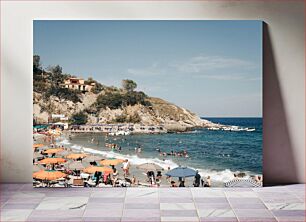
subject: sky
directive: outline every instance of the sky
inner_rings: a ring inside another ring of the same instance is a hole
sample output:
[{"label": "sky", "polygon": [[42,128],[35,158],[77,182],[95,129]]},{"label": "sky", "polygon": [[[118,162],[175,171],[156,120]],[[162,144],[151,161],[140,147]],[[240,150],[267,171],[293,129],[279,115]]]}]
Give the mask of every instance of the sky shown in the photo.
[{"label": "sky", "polygon": [[138,84],[137,90],[143,91],[149,96],[161,98],[187,109],[203,117],[262,117],[262,22],[253,20],[243,21],[213,21],[209,20],[169,21],[134,21],[106,20],[95,21],[87,20],[81,21],[35,20],[33,37],[34,49],[34,55],[40,55],[43,67],[59,65],[63,68],[63,72],[75,75],[86,79],[92,77],[103,84],[120,87],[122,79],[132,79]]}]

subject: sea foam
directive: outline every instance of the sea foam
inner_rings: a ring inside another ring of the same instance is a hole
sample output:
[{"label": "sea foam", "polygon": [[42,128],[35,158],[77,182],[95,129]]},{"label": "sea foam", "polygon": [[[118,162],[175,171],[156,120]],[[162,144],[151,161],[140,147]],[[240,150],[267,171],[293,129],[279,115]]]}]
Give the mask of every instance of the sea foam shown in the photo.
[{"label": "sea foam", "polygon": [[[101,155],[107,158],[109,158],[128,159],[132,165],[139,165],[145,163],[154,163],[160,166],[166,170],[167,170],[169,166],[171,170],[172,169],[178,167],[179,165],[172,160],[163,160],[156,158],[148,158],[140,157],[136,155],[123,154],[111,151],[106,151],[98,150],[76,144],[72,144],[65,138],[64,138],[56,143],[62,145],[66,145],[73,149],[78,151],[82,151],[96,155]],[[210,175],[212,183],[224,183],[234,179],[234,173],[230,169],[226,169],[221,171],[205,169],[197,168],[197,169],[187,166],[188,167],[199,171],[199,173],[202,177],[206,177]],[[246,173],[246,177],[250,177],[250,173],[248,172],[244,172]]]}]

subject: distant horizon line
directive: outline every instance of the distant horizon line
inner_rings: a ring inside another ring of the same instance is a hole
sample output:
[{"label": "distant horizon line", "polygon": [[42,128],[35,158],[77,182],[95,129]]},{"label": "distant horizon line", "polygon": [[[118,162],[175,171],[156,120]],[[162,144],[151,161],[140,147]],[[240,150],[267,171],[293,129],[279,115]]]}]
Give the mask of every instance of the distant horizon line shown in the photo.
[{"label": "distant horizon line", "polygon": [[250,116],[243,116],[239,117],[239,116],[234,117],[226,116],[201,116],[200,114],[200,118],[264,118],[262,116],[260,117],[261,116],[256,117],[252,116],[254,117]]}]

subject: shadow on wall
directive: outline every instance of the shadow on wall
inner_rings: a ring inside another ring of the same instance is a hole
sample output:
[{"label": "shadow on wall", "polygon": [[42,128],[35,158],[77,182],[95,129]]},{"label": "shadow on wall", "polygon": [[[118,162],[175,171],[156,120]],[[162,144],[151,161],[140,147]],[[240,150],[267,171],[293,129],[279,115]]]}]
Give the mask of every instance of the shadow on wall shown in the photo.
[{"label": "shadow on wall", "polygon": [[263,23],[263,118],[263,166],[264,184],[265,186],[269,185],[297,183],[298,181],[297,172],[292,147],[291,139],[289,133],[285,109],[277,70],[274,58],[273,47],[270,36],[268,24]]}]

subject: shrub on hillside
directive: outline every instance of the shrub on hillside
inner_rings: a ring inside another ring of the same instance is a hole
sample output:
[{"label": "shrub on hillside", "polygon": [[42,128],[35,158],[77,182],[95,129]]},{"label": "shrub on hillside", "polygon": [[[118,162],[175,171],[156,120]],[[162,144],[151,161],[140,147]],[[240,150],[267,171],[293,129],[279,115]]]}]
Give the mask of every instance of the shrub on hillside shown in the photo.
[{"label": "shrub on hillside", "polygon": [[120,115],[115,118],[115,122],[118,123],[123,123],[127,122],[127,116],[124,114],[122,114]]},{"label": "shrub on hillside", "polygon": [[72,116],[70,119],[70,124],[75,125],[83,125],[87,123],[88,116],[87,115],[85,112],[81,112],[77,113],[73,115]]},{"label": "shrub on hillside", "polygon": [[66,88],[55,87],[53,86],[44,93],[44,100],[50,99],[49,98],[50,96],[54,96],[59,98],[60,99],[68,100],[74,102],[74,103],[81,102],[80,96],[81,92],[76,90],[73,90]]},{"label": "shrub on hillside", "polygon": [[138,113],[134,113],[133,115],[129,116],[128,122],[131,123],[140,123],[141,122],[141,118]]},{"label": "shrub on hillside", "polygon": [[42,93],[46,91],[47,85],[45,81],[33,81],[33,91],[35,92]]},{"label": "shrub on hillside", "polygon": [[103,95],[99,95],[97,99],[95,104],[93,105],[98,109],[104,109],[108,107],[108,108],[112,109],[116,109],[122,106],[122,95],[119,93],[110,93],[110,92]]},{"label": "shrub on hillside", "polygon": [[91,92],[95,93],[96,94],[101,93],[99,92],[103,91],[104,87],[103,85],[97,82],[96,83],[94,87],[93,85],[93,89],[92,87]]},{"label": "shrub on hillside", "polygon": [[104,108],[116,109],[122,107],[124,107],[130,105],[132,106],[137,104],[141,104],[145,106],[150,106],[151,104],[147,101],[146,100],[147,96],[142,92],[136,92],[132,91],[134,92],[128,92],[124,94],[122,94],[118,92],[108,92],[102,95],[99,95],[94,106],[98,109],[106,109]]}]

